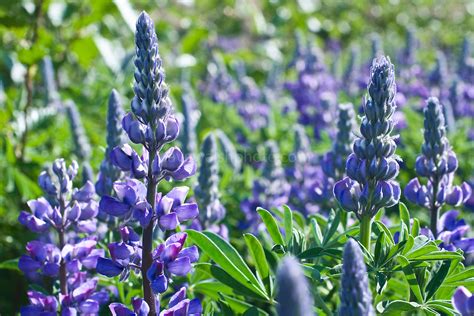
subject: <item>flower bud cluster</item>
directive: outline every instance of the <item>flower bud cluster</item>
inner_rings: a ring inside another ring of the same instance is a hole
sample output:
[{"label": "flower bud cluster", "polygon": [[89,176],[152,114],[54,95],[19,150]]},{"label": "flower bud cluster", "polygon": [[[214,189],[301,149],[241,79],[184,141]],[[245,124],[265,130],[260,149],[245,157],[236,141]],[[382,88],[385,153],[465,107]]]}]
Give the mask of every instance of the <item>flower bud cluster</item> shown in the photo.
[{"label": "flower bud cluster", "polygon": [[400,196],[400,187],[394,180],[400,170],[395,154],[396,146],[394,137],[390,135],[394,126],[392,117],[396,108],[394,98],[396,91],[394,72],[390,59],[382,56],[374,61],[371,71],[371,77],[368,87],[368,97],[363,107],[364,114],[360,128],[361,135],[355,140],[353,147],[353,153],[349,155],[346,165],[346,171],[347,177],[334,184],[334,195],[344,210],[355,212],[359,218],[364,215],[372,217],[383,207],[389,207],[398,203]]}]

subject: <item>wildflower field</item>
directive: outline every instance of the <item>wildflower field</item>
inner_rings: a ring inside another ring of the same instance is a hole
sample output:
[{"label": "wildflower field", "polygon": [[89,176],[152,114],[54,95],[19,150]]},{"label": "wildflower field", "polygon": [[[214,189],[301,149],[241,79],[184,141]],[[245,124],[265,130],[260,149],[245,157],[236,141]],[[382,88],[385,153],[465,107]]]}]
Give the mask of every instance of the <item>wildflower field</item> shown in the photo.
[{"label": "wildflower field", "polygon": [[451,315],[474,316],[474,215],[474,3],[469,0],[438,1],[422,0],[356,1],[330,0],[151,0],[9,0],[0,2],[0,315],[107,315],[128,316],[267,315],[290,316],[325,315]]}]

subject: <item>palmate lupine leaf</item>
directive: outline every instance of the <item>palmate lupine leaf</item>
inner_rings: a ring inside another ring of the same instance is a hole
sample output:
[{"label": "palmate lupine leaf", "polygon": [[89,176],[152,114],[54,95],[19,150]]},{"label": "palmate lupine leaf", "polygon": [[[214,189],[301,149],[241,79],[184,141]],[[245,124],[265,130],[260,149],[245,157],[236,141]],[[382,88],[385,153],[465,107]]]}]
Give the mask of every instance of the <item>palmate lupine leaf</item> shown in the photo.
[{"label": "palmate lupine leaf", "polygon": [[256,209],[258,213],[262,219],[267,229],[270,236],[275,243],[275,244],[284,246],[285,242],[283,237],[281,233],[276,220],[270,212],[260,207]]},{"label": "palmate lupine leaf", "polygon": [[193,230],[187,230],[188,235],[194,243],[233,278],[239,282],[258,296],[267,300],[269,299],[264,286],[258,280],[234,247],[217,235],[210,232],[203,233]]},{"label": "palmate lupine leaf", "polygon": [[256,268],[258,273],[258,275],[265,286],[267,293],[271,296],[273,290],[273,286],[272,281],[270,274],[270,268],[267,261],[263,247],[258,239],[254,235],[250,234],[244,234],[244,238],[246,243],[249,248],[249,251],[255,263]]}]

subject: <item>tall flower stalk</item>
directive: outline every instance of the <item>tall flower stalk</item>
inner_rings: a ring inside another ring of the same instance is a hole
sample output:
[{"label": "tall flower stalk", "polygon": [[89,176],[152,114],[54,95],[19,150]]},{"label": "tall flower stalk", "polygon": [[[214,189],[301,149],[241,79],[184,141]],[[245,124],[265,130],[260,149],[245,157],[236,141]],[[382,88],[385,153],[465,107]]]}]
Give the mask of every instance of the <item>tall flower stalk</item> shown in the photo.
[{"label": "tall flower stalk", "polygon": [[171,275],[184,275],[190,271],[192,262],[197,261],[197,248],[183,248],[187,235],[183,233],[172,235],[153,251],[153,242],[154,228],[158,225],[163,231],[176,229],[180,222],[195,218],[198,214],[197,204],[184,202],[189,188],[183,187],[174,188],[166,195],[157,192],[157,187],[161,180],[183,180],[194,174],[196,169],[194,161],[191,157],[186,159],[178,147],[170,147],[165,153],[160,153],[164,146],[177,138],[179,133],[179,124],[174,114],[165,79],[165,75],[158,49],[158,43],[153,20],[143,11],[137,20],[135,38],[136,48],[134,89],[135,95],[131,104],[131,112],[124,116],[122,126],[132,142],[143,146],[143,151],[141,156],[128,145],[115,148],[111,153],[111,161],[123,171],[128,173],[132,179],[114,183],[115,197],[103,196],[100,203],[99,208],[109,214],[120,218],[125,222],[137,221],[142,228],[141,245],[141,262],[136,255],[135,246],[130,245],[129,235],[122,235],[122,242],[109,244],[109,249],[112,259],[102,258],[98,264],[98,272],[108,276],[121,275],[121,279],[127,278],[130,270],[141,271],[144,300],[150,309],[149,315],[157,315],[157,295],[167,290]]},{"label": "tall flower stalk", "polygon": [[217,142],[216,137],[212,132],[206,136],[202,145],[201,154],[201,161],[200,170],[198,178],[198,185],[196,186],[195,193],[197,200],[201,210],[200,215],[201,224],[207,228],[221,221],[225,216],[226,211],[219,199],[219,164],[217,152]]},{"label": "tall flower stalk", "polygon": [[365,248],[370,249],[371,227],[372,219],[381,208],[393,206],[398,203],[400,196],[400,188],[398,183],[394,181],[399,171],[399,167],[395,153],[396,147],[394,137],[390,135],[395,125],[392,118],[396,108],[394,98],[396,91],[394,69],[388,57],[383,56],[374,60],[371,70],[371,77],[368,86],[368,96],[363,107],[363,115],[360,130],[360,136],[354,141],[353,152],[347,159],[346,168],[347,177],[337,182],[334,187],[334,195],[344,210],[354,212],[360,222],[360,241]]},{"label": "tall flower stalk", "polygon": [[421,177],[427,178],[427,185],[421,185],[418,178],[412,179],[405,188],[404,193],[408,200],[430,210],[430,228],[434,236],[438,237],[438,221],[440,210],[445,203],[454,206],[458,206],[467,201],[470,196],[471,192],[470,186],[465,182],[460,186],[452,186],[453,178],[458,166],[458,160],[447,139],[445,120],[443,113],[443,108],[437,98],[429,98],[424,111],[424,143],[422,146],[422,154],[417,158],[415,168],[417,174]]},{"label": "tall flower stalk", "polygon": [[100,172],[98,176],[98,179],[95,185],[98,196],[111,195],[113,191],[113,183],[119,179],[121,175],[120,169],[113,165],[110,159],[110,154],[115,147],[122,145],[125,141],[123,130],[121,126],[121,121],[124,114],[123,108],[120,100],[120,96],[114,88],[109,97],[108,103],[107,122],[107,132],[106,143],[107,145],[105,153],[105,157],[100,166]]}]

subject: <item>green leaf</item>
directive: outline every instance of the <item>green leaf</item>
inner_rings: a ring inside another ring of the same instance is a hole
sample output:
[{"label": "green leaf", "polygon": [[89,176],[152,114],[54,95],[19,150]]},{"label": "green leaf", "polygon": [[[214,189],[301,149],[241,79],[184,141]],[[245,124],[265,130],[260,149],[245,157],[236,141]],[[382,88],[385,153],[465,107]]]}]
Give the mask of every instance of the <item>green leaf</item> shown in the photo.
[{"label": "green leaf", "polygon": [[285,245],[285,242],[282,235],[280,231],[276,220],[270,212],[262,208],[257,208],[257,211],[262,219],[271,237],[275,244]]},{"label": "green leaf", "polygon": [[220,236],[214,233],[207,231],[203,232],[207,237],[211,240],[222,250],[235,265],[239,270],[243,272],[254,285],[262,290],[264,290],[263,286],[255,276],[238,252],[230,243],[225,240]]},{"label": "green leaf", "polygon": [[322,244],[323,237],[322,234],[320,227],[316,219],[312,217],[311,222],[311,228],[315,241],[318,246],[321,246]]},{"label": "green leaf", "polygon": [[378,237],[375,245],[374,258],[374,262],[377,264],[383,260],[384,258],[384,254],[383,254],[385,247],[385,233],[383,232],[381,232]]},{"label": "green leaf", "polygon": [[[187,230],[188,235],[194,243],[212,259],[226,271],[229,275],[249,289],[258,295],[266,299],[268,299],[265,291],[261,288],[259,283],[254,276],[250,278],[246,275],[248,271],[245,273],[238,268],[237,265],[242,265],[243,260],[237,252],[237,259],[235,255],[236,251],[233,247],[226,243],[225,250],[221,249],[209,236],[194,230]],[[245,266],[244,270],[251,270],[243,263]]]},{"label": "green leaf", "polygon": [[401,255],[400,257],[399,255],[399,260],[401,265],[407,281],[410,287],[411,292],[413,293],[417,300],[417,302],[422,303],[423,301],[423,296],[415,274],[411,266],[410,267],[410,263],[406,257]]},{"label": "green leaf", "polygon": [[[249,309],[253,307],[251,304],[229,296],[224,294],[221,294],[221,299],[225,302],[231,307],[233,311],[239,314],[243,314],[244,313]],[[259,315],[264,316],[269,314],[264,311],[258,308],[259,314]]]},{"label": "green leaf", "polygon": [[18,267],[18,263],[19,259],[17,257],[16,259],[12,259],[1,262],[0,263],[0,269],[12,270],[19,271],[21,270]]},{"label": "green leaf", "polygon": [[339,249],[331,248],[327,249],[322,247],[315,247],[306,250],[298,255],[299,260],[300,259],[313,259],[321,256],[326,255],[336,258],[340,258],[341,254],[342,256],[342,251]]},{"label": "green leaf", "polygon": [[328,220],[328,226],[329,228],[324,235],[323,244],[324,245],[328,242],[337,230],[338,227],[340,222],[340,212],[342,212],[342,210],[340,210],[336,212],[332,209]]},{"label": "green leaf", "polygon": [[413,218],[413,222],[411,230],[411,235],[414,236],[418,236],[420,231],[420,224],[418,219],[417,218]]},{"label": "green leaf", "polygon": [[387,305],[383,311],[382,315],[400,315],[400,312],[404,312],[417,311],[421,306],[421,305],[415,302],[411,302],[399,300],[396,300],[391,302]]},{"label": "green leaf", "polygon": [[386,236],[391,245],[393,245],[395,244],[392,233],[390,231],[381,221],[375,221],[375,223],[380,230],[384,232],[385,232]]},{"label": "green leaf", "polygon": [[233,290],[235,294],[240,295],[248,296],[249,297],[262,298],[262,296],[249,289],[243,285],[242,285],[241,281],[236,279],[231,276],[223,269],[216,265],[211,265],[210,270],[211,273],[214,278],[227,286]]},{"label": "green leaf", "polygon": [[450,261],[444,261],[438,271],[437,271],[429,282],[426,288],[426,299],[424,300],[428,301],[434,295],[445,279],[448,273],[450,266]]},{"label": "green leaf", "polygon": [[405,224],[408,230],[410,231],[411,224],[410,221],[410,214],[408,209],[404,203],[403,202],[399,202],[399,213],[401,221]]},{"label": "green leaf", "polygon": [[265,254],[264,250],[260,242],[254,235],[250,234],[244,234],[245,241],[250,250],[250,252],[255,263],[257,271],[265,286],[269,297],[272,295],[272,285],[270,275],[270,270]]},{"label": "green leaf", "polygon": [[293,232],[293,218],[291,209],[286,205],[283,205],[284,215],[285,238],[285,239],[287,247],[290,243],[292,238]]},{"label": "green leaf", "polygon": [[470,267],[468,267],[461,271],[457,273],[450,275],[446,278],[444,283],[452,283],[466,280],[472,278],[474,278],[474,267],[472,266]]},{"label": "green leaf", "polygon": [[423,261],[442,260],[446,260],[451,259],[449,260],[454,260],[458,259],[463,260],[464,258],[461,254],[457,252],[452,252],[443,250],[439,250],[437,251],[433,251],[429,253],[419,256],[415,258],[410,258],[410,260],[417,261]]}]

